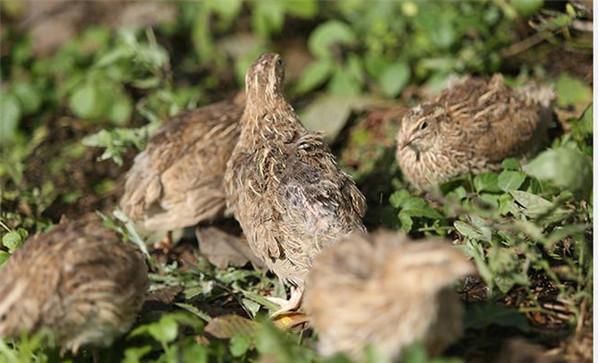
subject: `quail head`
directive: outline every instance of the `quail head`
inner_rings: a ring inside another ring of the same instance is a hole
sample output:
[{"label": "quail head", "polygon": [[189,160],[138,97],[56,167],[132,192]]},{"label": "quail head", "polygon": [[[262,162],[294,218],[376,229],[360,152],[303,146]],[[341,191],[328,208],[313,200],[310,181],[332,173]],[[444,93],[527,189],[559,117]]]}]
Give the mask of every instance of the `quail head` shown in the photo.
[{"label": "quail head", "polygon": [[380,231],[370,235],[355,233],[342,239],[322,252],[315,261],[306,282],[306,293],[303,306],[319,337],[318,347],[320,354],[327,355],[342,352],[360,360],[364,347],[371,346],[381,355],[391,360],[399,358],[406,347],[416,342],[422,342],[432,356],[438,354],[462,334],[461,307],[457,294],[450,287],[460,277],[473,272],[473,266],[463,254],[445,241],[430,239],[422,241],[410,241],[405,235],[384,231]]},{"label": "quail head", "polygon": [[145,150],[138,155],[126,178],[125,191],[119,205],[131,219],[141,224],[143,228],[149,231],[167,231],[177,228],[192,226],[199,222],[220,217],[225,210],[225,197],[223,187],[223,177],[226,165],[239,136],[239,120],[243,111],[243,96],[239,96],[232,100],[228,100],[183,113],[175,117],[162,127],[150,140]]},{"label": "quail head", "polygon": [[0,336],[20,337],[22,333],[33,333],[43,328],[50,331],[63,350],[77,351],[82,345],[107,346],[118,336],[128,331],[140,310],[148,285],[148,273],[144,258],[140,251],[132,245],[122,242],[116,233],[103,227],[99,218],[94,215],[87,215],[81,219],[56,225],[49,231],[32,237],[17,251],[12,255],[0,271]]},{"label": "quail head", "polygon": [[281,310],[290,310],[298,306],[302,295],[304,278],[314,259],[321,249],[354,230],[363,230],[362,217],[365,211],[365,199],[351,178],[339,169],[334,158],[322,136],[306,130],[302,125],[292,107],[285,99],[283,93],[284,66],[279,54],[266,53],[257,59],[246,74],[246,106],[242,117],[240,138],[228,163],[225,179],[228,206],[240,224],[252,250],[281,280],[293,286],[291,299]]},{"label": "quail head", "polygon": [[486,171],[497,169],[506,157],[525,157],[538,149],[543,142],[551,116],[550,106],[554,96],[552,90],[544,87],[528,86],[518,90],[514,90],[505,85],[501,75],[496,75],[490,80],[470,77],[458,82],[442,92],[438,97],[413,108],[403,117],[397,139],[396,159],[406,179],[417,189],[426,190],[461,174]]}]

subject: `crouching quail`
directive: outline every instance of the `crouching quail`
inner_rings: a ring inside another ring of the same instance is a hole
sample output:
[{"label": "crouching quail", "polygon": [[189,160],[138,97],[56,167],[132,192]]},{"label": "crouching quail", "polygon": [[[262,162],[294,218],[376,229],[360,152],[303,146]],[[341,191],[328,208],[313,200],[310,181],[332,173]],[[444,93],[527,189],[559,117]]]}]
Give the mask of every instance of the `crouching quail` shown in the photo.
[{"label": "crouching quail", "polygon": [[359,360],[364,348],[370,345],[380,354],[390,360],[398,359],[406,347],[416,342],[422,342],[431,355],[439,354],[462,333],[461,307],[457,294],[449,288],[458,278],[473,272],[473,266],[461,252],[445,242],[438,240],[410,241],[404,235],[385,231],[379,231],[369,236],[356,232],[324,250],[316,259],[306,281],[306,294],[303,306],[319,337],[318,348],[322,355],[344,352]]},{"label": "crouching quail", "polygon": [[53,227],[50,231],[32,237],[17,251],[9,259],[1,269],[0,278],[0,336],[18,337],[23,333],[33,333],[43,328],[52,332],[58,344],[65,350],[76,352],[82,345],[107,346],[118,336],[128,331],[140,310],[149,283],[147,267],[142,253],[132,245],[122,242],[116,233],[103,227],[99,218],[94,215],[88,215],[79,220],[62,223]]},{"label": "crouching quail", "polygon": [[461,174],[472,172],[479,172],[497,169],[505,158],[527,156],[539,148],[545,138],[546,132],[552,113],[550,106],[554,98],[553,90],[545,87],[529,85],[520,89],[513,90],[504,84],[502,75],[497,74],[488,81],[478,78],[470,77],[458,82],[445,90],[435,99],[412,108],[403,118],[397,137],[397,146],[396,159],[405,177],[416,189],[425,190]]},{"label": "crouching quail", "polygon": [[177,228],[192,226],[200,222],[214,219],[221,216],[225,209],[225,196],[223,186],[225,167],[239,136],[239,120],[243,111],[244,99],[242,95],[238,97],[179,114],[170,120],[155,133],[144,150],[136,158],[126,177],[125,191],[120,202],[120,206],[128,216],[148,231],[167,231]]}]

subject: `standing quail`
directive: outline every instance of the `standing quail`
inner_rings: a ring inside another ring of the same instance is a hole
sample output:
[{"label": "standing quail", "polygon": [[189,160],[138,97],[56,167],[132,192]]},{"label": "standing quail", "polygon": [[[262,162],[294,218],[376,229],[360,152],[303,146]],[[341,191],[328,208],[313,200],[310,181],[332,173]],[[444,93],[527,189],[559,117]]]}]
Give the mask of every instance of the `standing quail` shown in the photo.
[{"label": "standing quail", "polygon": [[150,140],[145,150],[138,155],[126,178],[125,191],[119,205],[131,219],[139,223],[148,231],[167,231],[178,228],[193,226],[199,222],[216,218],[223,214],[225,206],[225,197],[223,187],[223,178],[225,167],[239,136],[239,120],[243,111],[243,96],[183,113],[175,117],[162,127]]},{"label": "standing quail", "polygon": [[118,336],[128,331],[141,307],[148,284],[148,273],[143,254],[132,245],[122,242],[116,233],[103,227],[99,218],[94,215],[87,215],[80,220],[60,223],[49,231],[32,237],[17,251],[13,254],[0,271],[0,336],[20,337],[21,333],[32,333],[44,328],[50,330],[63,350],[69,350],[76,353],[82,345],[107,346]]},{"label": "standing quail", "polygon": [[281,312],[291,310],[299,306],[303,292],[304,278],[320,250],[350,232],[364,229],[361,219],[365,212],[365,199],[351,178],[339,169],[334,158],[322,136],[306,130],[300,122],[298,117],[283,95],[284,64],[279,55],[268,53],[259,57],[246,73],[246,105],[241,121],[241,134],[227,167],[225,178],[227,204],[240,224],[252,250],[280,280],[293,286],[290,301],[283,301]]},{"label": "standing quail", "polygon": [[470,77],[448,88],[432,101],[424,103],[411,109],[403,118],[397,138],[397,161],[405,177],[416,189],[424,190],[464,173],[488,171],[498,169],[505,158],[526,156],[541,146],[551,117],[550,105],[554,97],[553,92],[548,88],[529,86],[518,90],[514,90],[505,85],[501,75],[496,75],[488,81]]},{"label": "standing quail", "polygon": [[318,350],[324,356],[343,351],[358,360],[365,346],[371,345],[381,355],[391,360],[398,358],[406,347],[416,342],[423,342],[429,353],[433,355],[440,353],[462,333],[461,307],[458,297],[449,287],[455,280],[473,271],[473,266],[463,254],[446,242],[431,240],[411,242],[404,235],[379,230],[371,236],[355,233],[341,240],[322,252],[315,261],[307,279],[304,307],[311,323],[319,335]]}]

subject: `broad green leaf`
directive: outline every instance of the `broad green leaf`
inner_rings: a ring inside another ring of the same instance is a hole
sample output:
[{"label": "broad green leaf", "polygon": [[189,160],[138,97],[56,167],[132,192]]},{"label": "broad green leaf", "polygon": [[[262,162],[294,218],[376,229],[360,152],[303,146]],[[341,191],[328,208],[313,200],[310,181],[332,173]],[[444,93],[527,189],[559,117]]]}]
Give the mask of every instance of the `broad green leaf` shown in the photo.
[{"label": "broad green leaf", "polygon": [[252,15],[252,25],[256,32],[264,38],[266,38],[272,33],[280,31],[283,25],[285,16],[284,3],[278,0],[261,0],[253,3],[254,5]]},{"label": "broad green leaf", "polygon": [[300,18],[309,19],[313,18],[317,14],[319,3],[315,0],[295,0],[291,1],[284,1],[286,12],[292,15]]},{"label": "broad green leaf", "polygon": [[528,174],[541,180],[550,181],[559,187],[568,189],[575,192],[579,191],[590,192],[592,186],[593,174],[592,162],[589,157],[577,150],[566,147],[558,147],[560,148],[547,150],[539,155],[533,160],[522,168]]},{"label": "broad green leaf", "polygon": [[517,160],[513,158],[508,158],[503,161],[502,164],[503,169],[508,170],[519,170],[521,169],[521,165],[518,160]]},{"label": "broad green leaf", "polygon": [[300,113],[300,118],[304,126],[311,130],[323,132],[328,140],[335,140],[337,136],[346,124],[352,111],[362,107],[371,102],[371,99],[364,97],[343,97],[338,95],[328,94],[321,94],[308,106]]},{"label": "broad green leaf", "polygon": [[328,77],[330,75],[333,68],[331,62],[326,60],[321,60],[310,64],[306,67],[301,76],[295,88],[295,92],[302,94],[312,90],[324,82]]},{"label": "broad green leaf", "polygon": [[319,58],[332,58],[331,47],[335,44],[351,44],[356,41],[356,36],[350,26],[338,20],[330,20],[318,26],[311,34],[308,41],[308,47],[312,54]]},{"label": "broad green leaf", "polygon": [[507,170],[503,170],[498,176],[498,184],[499,188],[506,192],[518,189],[526,179],[526,175],[519,171]]},{"label": "broad green leaf", "polygon": [[398,62],[388,66],[381,74],[379,80],[379,84],[384,94],[389,97],[396,97],[400,92],[407,84],[410,78],[410,68],[406,62]]},{"label": "broad green leaf", "polygon": [[235,18],[239,13],[242,7],[242,0],[206,0],[209,8],[227,20]]},{"label": "broad green leaf", "polygon": [[533,14],[541,8],[545,0],[511,0],[510,3],[521,16],[525,17],[529,16]]},{"label": "broad green leaf", "polygon": [[236,334],[232,337],[231,337],[229,345],[231,354],[235,357],[240,357],[244,355],[248,351],[252,345],[252,337],[244,334]]},{"label": "broad green leaf", "polygon": [[[554,208],[553,203],[537,195],[522,191],[515,190],[510,193],[513,197],[524,209],[523,213],[530,218],[538,218],[547,214]],[[565,216],[567,212],[563,209],[557,208],[548,216],[551,220],[559,220]]]},{"label": "broad green leaf", "polygon": [[101,110],[98,103],[99,94],[95,84],[89,81],[80,85],[72,94],[69,99],[69,106],[73,113],[79,117],[87,119],[91,119],[99,117]]},{"label": "broad green leaf", "polygon": [[16,250],[22,245],[23,241],[23,237],[16,231],[12,231],[7,233],[2,237],[2,245],[8,249],[10,253],[12,253]]},{"label": "broad green leaf", "polygon": [[41,105],[42,100],[41,98],[40,91],[34,87],[31,83],[22,82],[18,82],[12,86],[12,91],[15,96],[19,99],[21,105],[21,109],[24,114],[33,114],[38,110]]},{"label": "broad green leaf", "polygon": [[429,206],[426,201],[421,198],[415,197],[411,197],[403,203],[402,208],[402,213],[406,214],[412,217],[424,217],[432,219],[443,219],[443,216],[437,211]]},{"label": "broad green leaf", "polygon": [[482,173],[475,176],[473,180],[473,184],[475,188],[479,193],[484,191],[489,192],[500,192],[501,190],[498,185],[498,174],[490,172],[485,172],[487,173]]},{"label": "broad green leaf", "polygon": [[454,226],[460,234],[468,238],[478,241],[487,241],[487,242],[491,241],[491,232],[488,227],[484,228],[458,220],[454,222]]},{"label": "broad green leaf", "polygon": [[568,75],[568,74],[562,72],[555,86],[558,98],[558,105],[562,107],[578,104],[586,104],[592,102],[592,92],[591,88],[581,81]]},{"label": "broad green leaf", "polygon": [[405,202],[407,200],[412,197],[408,191],[406,190],[400,190],[395,192],[391,195],[389,199],[390,203],[393,207],[398,208],[402,206]]},{"label": "broad green leaf", "polygon": [[147,354],[152,351],[152,347],[148,345],[140,347],[133,346],[126,349],[124,353],[125,356],[122,363],[137,363],[141,362],[143,357]]},{"label": "broad green leaf", "polygon": [[111,107],[110,107],[108,116],[111,121],[116,124],[122,126],[126,124],[129,120],[131,116],[132,110],[132,103],[128,95],[127,96],[124,92],[120,92],[116,94],[113,102]]},{"label": "broad green leaf", "polygon": [[14,139],[17,129],[19,120],[21,116],[21,111],[19,102],[17,98],[11,94],[7,94],[4,92],[0,92],[0,146],[10,142]]},{"label": "broad green leaf", "polygon": [[8,252],[4,251],[0,251],[0,267],[9,259],[10,255]]},{"label": "broad green leaf", "polygon": [[163,343],[172,342],[177,337],[178,333],[178,326],[177,321],[170,316],[167,315],[162,317],[157,323],[153,324],[148,327],[148,332],[152,337],[158,341]]}]

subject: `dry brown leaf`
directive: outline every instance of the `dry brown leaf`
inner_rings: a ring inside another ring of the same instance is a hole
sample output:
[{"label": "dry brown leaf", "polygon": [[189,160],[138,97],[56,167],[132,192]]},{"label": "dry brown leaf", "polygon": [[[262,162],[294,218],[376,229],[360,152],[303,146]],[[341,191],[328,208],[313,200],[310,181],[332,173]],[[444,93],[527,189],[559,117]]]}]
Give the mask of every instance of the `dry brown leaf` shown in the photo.
[{"label": "dry brown leaf", "polygon": [[233,337],[235,335],[246,335],[253,336],[260,325],[256,322],[251,320],[234,314],[229,314],[221,316],[212,319],[205,328],[205,332],[217,338],[226,339]]}]

